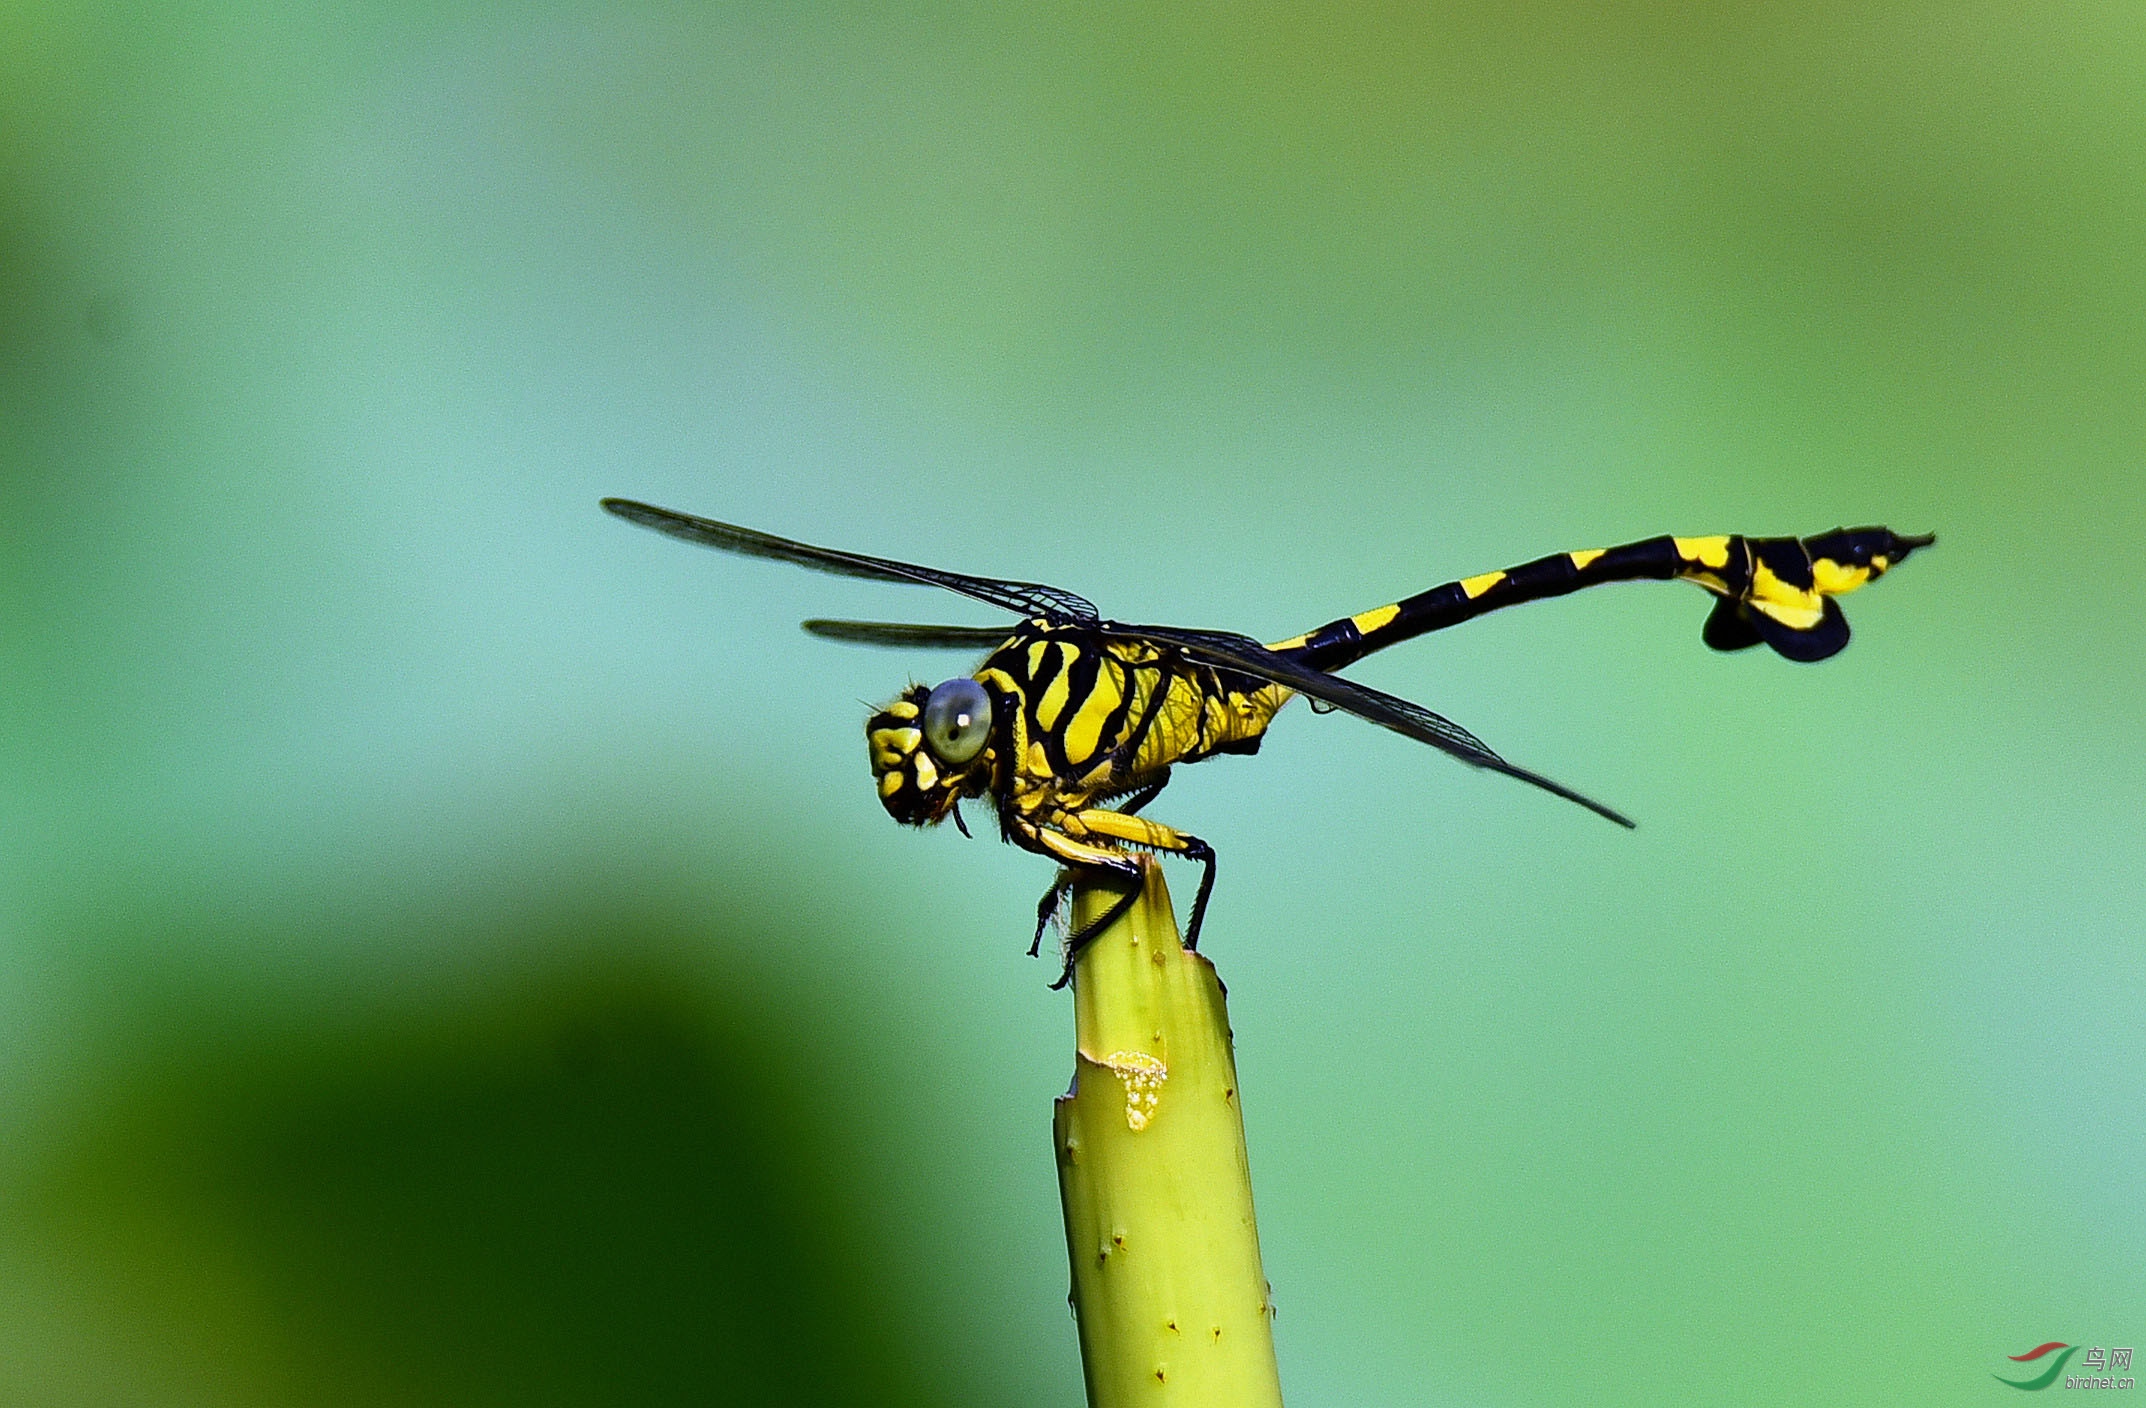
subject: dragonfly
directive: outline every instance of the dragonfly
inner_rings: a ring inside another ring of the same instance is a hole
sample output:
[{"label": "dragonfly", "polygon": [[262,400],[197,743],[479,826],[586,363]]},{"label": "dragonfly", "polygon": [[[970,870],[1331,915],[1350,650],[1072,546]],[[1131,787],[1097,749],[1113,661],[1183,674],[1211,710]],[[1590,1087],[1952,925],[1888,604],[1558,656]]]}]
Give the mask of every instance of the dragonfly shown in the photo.
[{"label": "dragonfly", "polygon": [[[946,648],[986,652],[972,674],[909,688],[869,718],[864,729],[878,798],[896,822],[925,828],[951,818],[966,836],[960,802],[989,797],[1004,841],[1059,862],[1058,877],[1039,903],[1033,954],[1080,876],[1106,875],[1137,883],[1141,853],[1174,855],[1203,867],[1184,939],[1194,949],[1216,880],[1216,851],[1202,838],[1139,814],[1169,782],[1172,768],[1224,754],[1254,754],[1278,711],[1300,694],[1318,711],[1343,711],[1481,768],[1527,783],[1628,828],[1636,824],[1619,811],[1501,756],[1469,730],[1422,706],[1336,674],[1377,650],[1511,606],[1612,582],[1649,579],[1693,582],[1716,599],[1701,634],[1708,647],[1729,653],[1764,644],[1786,659],[1808,663],[1838,654],[1851,634],[1837,599],[1875,580],[1936,539],[1877,527],[1839,529],[1812,537],[1660,536],[1610,548],[1561,553],[1443,585],[1267,645],[1240,633],[1108,621],[1084,596],[1040,583],[976,576],[817,546],[632,500],[607,497],[601,507],[629,522],[699,545],[852,578],[939,587],[1014,615],[1012,624],[975,626],[811,619],[803,629],[834,641],[909,649]],[[1065,941],[1064,986],[1081,949],[1131,907],[1138,883]]]}]

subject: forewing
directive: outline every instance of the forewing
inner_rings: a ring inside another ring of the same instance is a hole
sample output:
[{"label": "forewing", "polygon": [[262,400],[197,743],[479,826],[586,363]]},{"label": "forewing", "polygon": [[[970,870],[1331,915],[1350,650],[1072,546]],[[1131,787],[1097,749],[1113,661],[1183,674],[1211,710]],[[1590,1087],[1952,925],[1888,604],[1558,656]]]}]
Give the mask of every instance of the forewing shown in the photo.
[{"label": "forewing", "polygon": [[1111,634],[1172,644],[1194,661],[1279,683],[1315,701],[1320,701],[1450,754],[1464,762],[1513,777],[1575,803],[1630,829],[1636,824],[1617,811],[1537,773],[1507,762],[1468,730],[1427,709],[1393,695],[1297,663],[1242,635],[1164,627],[1112,625],[1106,628]]},{"label": "forewing", "polygon": [[979,627],[816,619],[802,622],[804,630],[818,637],[848,643],[901,648],[950,648],[990,650],[1006,642],[1012,632],[1006,627]]},{"label": "forewing", "polygon": [[601,503],[607,511],[630,522],[691,542],[738,554],[786,562],[831,574],[881,581],[939,586],[1025,617],[1041,617],[1065,624],[1093,624],[1098,618],[1096,607],[1076,594],[1046,585],[972,576],[879,558],[818,547],[749,529],[624,499],[606,498]]}]

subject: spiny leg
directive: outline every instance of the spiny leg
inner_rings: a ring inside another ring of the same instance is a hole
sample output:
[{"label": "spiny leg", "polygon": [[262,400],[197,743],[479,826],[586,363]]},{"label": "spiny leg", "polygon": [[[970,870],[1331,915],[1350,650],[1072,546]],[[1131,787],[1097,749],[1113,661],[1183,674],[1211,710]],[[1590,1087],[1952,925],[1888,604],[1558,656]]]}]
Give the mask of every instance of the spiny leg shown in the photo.
[{"label": "spiny leg", "polygon": [[[1202,839],[1121,809],[1090,808],[1075,814],[1068,821],[1090,835],[1163,853],[1176,854],[1202,865],[1203,873],[1183,942],[1186,949],[1195,949],[1214,882],[1217,864],[1214,849]],[[1088,926],[1069,943],[1069,951],[1073,954],[1105,926],[1100,922]],[[1138,798],[1144,804],[1152,792]],[[1122,910],[1115,907],[1110,919]]]},{"label": "spiny leg", "polygon": [[1052,991],[1061,990],[1072,981],[1076,960],[1085,947],[1126,913],[1141,895],[1141,887],[1138,883],[1117,897],[1102,915],[1070,936],[1065,947],[1064,965],[1060,977],[1049,986]]},{"label": "spiny leg", "polygon": [[[1077,881],[1077,872],[1070,868],[1063,870],[1038,903],[1036,928],[1027,956],[1037,958],[1044,935]],[[1124,802],[1112,809],[1124,815],[1133,815],[1160,793],[1169,780],[1168,769],[1152,780],[1127,794]]]},{"label": "spiny leg", "polygon": [[1198,939],[1215,879],[1217,865],[1216,854],[1208,843],[1190,835],[1183,837],[1189,844],[1183,854],[1187,859],[1199,862],[1203,867],[1202,879],[1196,895],[1183,945],[1187,950],[1196,951]]},{"label": "spiny leg", "polygon": [[1075,883],[1076,877],[1071,870],[1061,870],[1057,878],[1039,901],[1037,911],[1037,923],[1034,937],[1026,956],[1033,958],[1038,956],[1045,931],[1056,917],[1063,901]]},{"label": "spiny leg", "polygon": [[[1060,826],[1082,824],[1062,814],[1051,825],[1017,815],[1009,818],[1009,835],[1025,848],[1059,860],[1066,866],[1038,905],[1038,930],[1028,954],[1033,957],[1039,953],[1043,932],[1058,911],[1063,898],[1079,883],[1082,872],[1112,874],[1132,884],[1100,919],[1084,927],[1066,943],[1065,964],[1061,977],[1050,986],[1055,992],[1071,981],[1074,960],[1082,946],[1128,910],[1139,893],[1141,874],[1138,864],[1120,848],[1106,840],[1099,844],[1074,837]],[[1132,826],[1149,827],[1155,824],[1128,817],[1123,820]],[[1098,809],[1079,815],[1117,815]]]},{"label": "spiny leg", "polygon": [[[1061,990],[1072,978],[1075,958],[1084,947],[1125,913],[1139,894],[1137,887],[1118,897],[1104,914],[1069,937],[1064,946],[1064,966],[1059,978],[1050,985],[1052,991]],[[1043,934],[1058,914],[1066,898],[1078,882],[1077,872],[1064,870],[1039,902],[1036,934],[1026,956],[1038,957]]]},{"label": "spiny leg", "polygon": [[[1213,848],[1203,840],[1185,833],[1172,832],[1180,843],[1177,853],[1202,865],[1204,871],[1181,945],[1188,951],[1195,951],[1216,875],[1217,859]],[[1052,990],[1060,990],[1072,980],[1075,961],[1083,949],[1125,913],[1140,895],[1140,889],[1133,889],[1118,897],[1105,913],[1069,937],[1066,946],[1065,966],[1060,978],[1051,985]],[[1060,888],[1055,886],[1052,894],[1046,896],[1047,901],[1055,900]],[[1070,889],[1072,878],[1062,878],[1061,886]]]},{"label": "spiny leg", "polygon": [[[1033,953],[1040,950],[1041,930],[1048,915],[1055,914],[1061,893],[1079,881],[1078,871],[1105,872],[1133,881],[1133,888],[1116,898],[1103,914],[1071,935],[1065,944],[1065,969],[1052,989],[1062,988],[1071,980],[1074,964],[1083,949],[1132,907],[1143,879],[1140,868],[1126,852],[1125,846],[1180,855],[1203,864],[1202,882],[1195,900],[1185,946],[1194,948],[1213,885],[1216,866],[1214,850],[1203,839],[1119,810],[1097,807],[1055,816],[1052,825],[1021,818],[1013,825],[1027,847],[1062,860],[1069,867],[1039,905],[1039,931]],[[1160,789],[1160,780],[1134,794],[1142,803]]]},{"label": "spiny leg", "polygon": [[1163,790],[1170,778],[1166,768],[1155,780],[1141,786],[1126,794],[1125,800],[1114,802],[1112,809],[1125,815],[1134,815]]}]

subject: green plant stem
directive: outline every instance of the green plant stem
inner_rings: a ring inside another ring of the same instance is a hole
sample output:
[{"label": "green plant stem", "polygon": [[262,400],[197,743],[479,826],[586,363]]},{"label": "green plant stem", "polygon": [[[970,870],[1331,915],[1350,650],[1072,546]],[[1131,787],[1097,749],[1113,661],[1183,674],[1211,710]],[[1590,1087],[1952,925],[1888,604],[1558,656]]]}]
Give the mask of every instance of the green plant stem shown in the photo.
[{"label": "green plant stem", "polygon": [[[1132,1405],[1225,1405],[1229,1408],[1280,1408],[1281,1396],[1271,1330],[1271,1302],[1261,1263],[1224,990],[1208,960],[1183,948],[1159,865],[1148,861],[1140,896],[1123,916],[1088,945],[1075,966],[1076,1067],[1073,1088],[1055,1103],[1054,1128],[1076,1314],[1090,1408]],[[1081,877],[1073,896],[1074,929],[1100,915],[1124,891]]]}]

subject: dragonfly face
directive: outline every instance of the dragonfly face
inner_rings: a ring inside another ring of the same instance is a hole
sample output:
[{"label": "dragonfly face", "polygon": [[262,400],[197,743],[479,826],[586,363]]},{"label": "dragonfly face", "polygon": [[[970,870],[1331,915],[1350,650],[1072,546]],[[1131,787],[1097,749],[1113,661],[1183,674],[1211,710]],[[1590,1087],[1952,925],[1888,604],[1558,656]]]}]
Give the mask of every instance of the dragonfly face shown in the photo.
[{"label": "dragonfly face", "polygon": [[944,821],[962,798],[980,796],[990,788],[996,765],[996,751],[992,746],[996,710],[990,693],[973,678],[955,677],[932,689],[916,684],[866,722],[866,735],[877,792],[887,812],[902,824],[922,826]]}]

